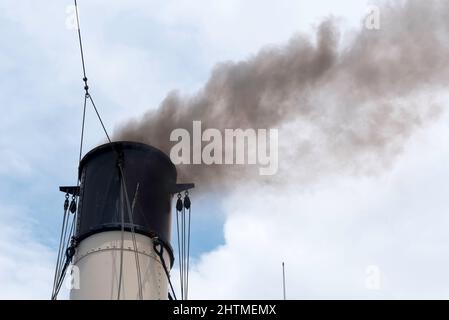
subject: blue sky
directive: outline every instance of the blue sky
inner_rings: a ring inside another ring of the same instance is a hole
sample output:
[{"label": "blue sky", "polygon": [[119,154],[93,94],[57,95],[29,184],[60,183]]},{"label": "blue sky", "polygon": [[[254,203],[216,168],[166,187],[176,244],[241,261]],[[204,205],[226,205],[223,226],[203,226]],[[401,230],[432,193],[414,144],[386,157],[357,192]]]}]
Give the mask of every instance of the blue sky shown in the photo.
[{"label": "blue sky", "polygon": [[[286,259],[289,278],[289,295],[298,298],[348,298],[449,297],[445,277],[449,265],[446,232],[448,226],[446,193],[449,174],[446,165],[449,159],[447,115],[416,133],[392,167],[376,177],[340,177],[336,175],[309,187],[287,182],[277,187],[248,184],[223,195],[210,195],[196,199],[193,191],[193,239],[192,296],[199,298],[275,298],[280,296],[279,279],[280,262]],[[0,175],[0,298],[49,298],[62,213],[63,195],[58,192],[58,185],[75,184],[83,97],[81,68],[75,30],[69,29],[71,1],[3,0],[0,4],[0,26],[2,42],[0,46],[0,147],[2,160]],[[81,20],[91,92],[110,131],[125,121],[157,107],[168,92],[175,89],[185,94],[192,94],[206,82],[212,68],[217,62],[245,60],[265,45],[285,43],[296,32],[311,33],[322,18],[331,14],[340,17],[343,31],[358,27],[366,9],[366,2],[357,0],[277,1],[196,1],[120,1],[80,0]],[[104,140],[103,134],[91,110],[87,115],[85,152]],[[384,275],[385,285],[381,290],[371,291],[364,287],[367,266],[378,265]],[[266,195],[261,205],[260,194]]]}]

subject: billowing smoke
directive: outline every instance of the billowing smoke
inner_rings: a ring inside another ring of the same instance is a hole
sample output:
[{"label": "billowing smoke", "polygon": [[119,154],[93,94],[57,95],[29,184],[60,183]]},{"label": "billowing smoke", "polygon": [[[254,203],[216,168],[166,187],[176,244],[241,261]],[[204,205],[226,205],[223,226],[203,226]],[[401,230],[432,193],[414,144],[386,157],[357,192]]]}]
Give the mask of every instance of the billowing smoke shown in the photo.
[{"label": "billowing smoke", "polygon": [[[337,23],[330,17],[318,27],[315,38],[297,34],[286,46],[265,48],[245,61],[219,63],[202,90],[193,96],[186,97],[174,92],[168,95],[157,110],[148,111],[141,119],[130,121],[116,131],[114,139],[139,141],[153,145],[168,153],[175,143],[168,140],[174,128],[192,129],[192,121],[201,120],[203,128],[280,129],[279,142],[281,147],[279,161],[281,169],[291,164],[300,166],[310,165],[309,170],[320,170],[320,165],[338,170],[348,168],[355,172],[369,172],[372,165],[388,165],[414,131],[439,114],[441,110],[433,101],[437,93],[446,88],[449,78],[449,1],[414,1],[388,3],[380,6],[380,30],[366,28],[364,20],[359,30],[342,41]],[[258,172],[249,166],[202,165],[181,165],[181,180],[196,182],[204,187],[225,185],[238,177],[244,177]]]}]

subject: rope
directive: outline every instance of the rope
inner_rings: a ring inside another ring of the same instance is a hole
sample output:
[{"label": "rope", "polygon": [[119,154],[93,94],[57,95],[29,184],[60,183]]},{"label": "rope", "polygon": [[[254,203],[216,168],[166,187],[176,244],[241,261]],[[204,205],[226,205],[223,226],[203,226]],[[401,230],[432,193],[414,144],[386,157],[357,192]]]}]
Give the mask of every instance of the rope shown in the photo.
[{"label": "rope", "polygon": [[123,270],[123,264],[124,234],[124,210],[123,206],[124,206],[123,196],[123,192],[120,193],[121,213],[121,238],[120,257],[119,277],[118,291],[117,300],[120,300],[121,286],[122,282]]},{"label": "rope", "polygon": [[182,241],[183,261],[183,279],[184,295],[183,300],[186,300],[186,294],[187,296],[186,287],[186,224],[185,220],[186,220],[185,212],[185,208],[183,208],[182,215]]},{"label": "rope", "polygon": [[100,122],[104,132],[107,138],[109,143],[111,143],[112,142],[104,124],[101,117],[93,100],[91,95],[89,93],[88,97],[90,100],[98,118]]},{"label": "rope", "polygon": [[[181,296],[183,300],[188,300],[189,272],[190,250],[191,226],[191,203],[188,191],[186,190],[183,202],[181,194],[178,194],[178,199],[176,205],[176,219],[177,229],[179,262],[180,276]],[[181,218],[178,216],[181,215]]]},{"label": "rope", "polygon": [[181,236],[182,238],[181,243],[182,249],[181,247],[182,255],[182,283],[183,281],[182,287],[184,292],[182,296],[183,300],[185,299],[185,218],[184,209],[183,209],[181,217]]},{"label": "rope", "polygon": [[190,239],[191,235],[190,231],[191,223],[191,212],[189,207],[188,212],[188,232],[187,253],[187,260],[186,279],[186,290],[185,288],[186,294],[186,300],[188,300],[188,296],[189,280],[189,270],[190,252]]},{"label": "rope", "polygon": [[[74,0],[75,8],[76,15],[77,27],[79,42],[80,51],[82,63],[83,72],[84,78],[85,80],[83,81],[87,82],[86,72],[84,55],[82,41],[80,26],[79,15],[78,9],[77,0]],[[87,87],[86,92],[88,89]]]},{"label": "rope", "polygon": [[[163,244],[157,237],[153,239],[153,247],[155,251],[158,255],[160,259],[168,281],[174,298],[176,301],[177,299],[174,288],[172,284],[170,275],[164,259],[163,254],[164,246]],[[157,248],[158,244],[159,245],[161,249],[159,251]]]},{"label": "rope", "polygon": [[[74,222],[76,218],[75,213],[74,215],[70,229],[70,230],[67,234],[68,220],[68,206],[65,204],[63,223],[60,238],[60,242],[56,267],[52,297],[52,299],[56,299],[65,276],[65,272],[70,262],[67,258],[63,261],[63,255],[67,249],[74,230]],[[83,112],[80,141],[79,156],[79,164],[81,161],[83,147],[85,123],[86,108],[88,95],[87,90],[88,90],[84,56],[82,45],[77,1],[74,0],[79,41],[83,72],[85,84],[86,84],[85,88],[86,92],[84,99]],[[77,187],[79,187],[79,179],[77,179]]]},{"label": "rope", "polygon": [[66,227],[66,222],[68,210],[68,198],[66,195],[66,201],[64,207],[64,211],[63,222],[61,227],[61,231],[59,245],[57,260],[55,270],[54,278],[52,296],[52,300],[55,295],[57,284],[57,282],[59,278],[60,266],[62,258],[62,254],[63,242],[66,239],[63,239],[64,231]]},{"label": "rope", "polygon": [[[74,227],[76,216],[72,210],[69,211],[74,214],[69,229],[69,213],[68,198],[66,195],[66,199],[64,205],[64,215],[62,228],[61,232],[59,249],[54,279],[52,295],[51,299],[54,300],[56,299],[65,278],[67,268],[71,261],[72,256],[68,255],[69,250],[72,246]],[[73,197],[71,207],[72,207],[74,201]],[[74,209],[76,210],[76,206]]]},{"label": "rope", "polygon": [[183,296],[183,283],[182,264],[182,259],[180,241],[179,223],[179,219],[178,215],[180,214],[179,205],[181,195],[179,193],[178,197],[177,210],[176,215],[177,235],[178,250],[179,264],[180,279],[181,291],[181,299]]},{"label": "rope", "polygon": [[120,163],[119,168],[121,176],[122,189],[125,195],[126,205],[127,205],[128,217],[129,218],[131,231],[134,250],[135,256],[138,285],[139,292],[139,296],[140,300],[143,300],[142,282],[141,277],[140,263],[138,254],[137,239],[136,241],[135,230],[133,220],[131,207],[127,190],[126,186],[126,182],[125,178],[121,164]]},{"label": "rope", "polygon": [[64,280],[66,271],[71,261],[70,259],[66,259],[64,263],[64,265],[61,271],[60,277],[59,277],[55,291],[55,292],[52,297],[52,300],[56,300],[58,294],[60,290]]},{"label": "rope", "polygon": [[[87,93],[84,98],[83,115],[82,119],[81,136],[80,142],[79,159],[79,163],[81,162],[83,147],[84,134],[85,122],[86,109],[87,101]],[[78,186],[79,186],[79,179],[77,179]]]},{"label": "rope", "polygon": [[[86,70],[86,66],[85,62],[83,45],[79,17],[79,12],[78,7],[77,0],[74,0],[76,16],[77,28],[79,44],[81,60],[82,64],[83,76],[85,95],[85,104],[88,98],[90,100],[93,107],[98,118],[105,133],[109,143],[111,143],[111,140],[101,117],[91,95],[89,92],[88,80]],[[82,139],[84,132],[84,127],[85,111],[83,114],[83,122]],[[82,143],[81,146],[82,149]]]},{"label": "rope", "polygon": [[135,229],[133,219],[134,214],[134,210],[136,203],[140,185],[140,183],[137,183],[136,189],[131,206],[131,208],[129,208],[129,200],[127,192],[125,193],[127,201],[128,206],[128,210],[130,210],[130,220],[132,227],[133,244],[135,251],[135,255],[137,271],[138,276],[139,290],[140,299],[143,300],[143,294],[141,272],[139,256],[136,238],[135,233]]},{"label": "rope", "polygon": [[184,282],[183,287],[184,285],[184,299],[188,301],[189,270],[190,250],[190,239],[191,233],[190,235],[191,217],[191,204],[190,199],[188,195],[188,191],[185,192],[183,207],[182,211],[183,215],[184,225],[184,233],[183,237],[184,245],[184,268],[183,272],[184,272],[183,278]]}]

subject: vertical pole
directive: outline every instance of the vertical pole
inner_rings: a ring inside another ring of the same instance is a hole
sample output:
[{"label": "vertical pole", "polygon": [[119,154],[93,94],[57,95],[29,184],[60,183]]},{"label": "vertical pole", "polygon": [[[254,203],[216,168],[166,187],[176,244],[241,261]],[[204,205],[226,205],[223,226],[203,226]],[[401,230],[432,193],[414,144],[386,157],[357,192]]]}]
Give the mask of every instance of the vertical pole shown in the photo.
[{"label": "vertical pole", "polygon": [[282,266],[283,278],[283,299],[286,300],[286,292],[285,277],[285,266],[284,262],[282,262]]}]

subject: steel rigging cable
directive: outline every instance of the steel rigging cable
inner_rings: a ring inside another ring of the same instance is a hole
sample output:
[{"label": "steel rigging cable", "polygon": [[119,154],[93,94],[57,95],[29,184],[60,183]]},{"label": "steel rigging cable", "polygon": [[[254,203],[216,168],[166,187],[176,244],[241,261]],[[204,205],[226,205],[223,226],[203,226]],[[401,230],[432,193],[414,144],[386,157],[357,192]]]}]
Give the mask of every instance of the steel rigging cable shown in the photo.
[{"label": "steel rigging cable", "polygon": [[[64,213],[57,259],[55,271],[52,295],[51,299],[56,299],[65,277],[66,272],[74,253],[73,248],[75,244],[73,237],[74,231],[74,226],[76,219],[76,210],[77,204],[76,197],[80,195],[74,193],[69,208],[64,204]],[[81,33],[79,15],[77,0],[74,0],[77,31],[82,65],[84,88],[85,92],[84,99],[80,143],[78,164],[80,164],[82,156],[84,137],[87,101],[90,101],[109,143],[111,143],[111,140],[106,128],[94,101],[89,91],[88,81],[85,62],[83,46]],[[73,216],[70,229],[69,227],[69,218],[67,209],[69,209]],[[80,181],[77,177],[77,188],[79,188]]]},{"label": "steel rigging cable", "polygon": [[185,191],[184,200],[179,192],[178,199],[176,205],[176,225],[177,229],[179,262],[180,274],[180,282],[181,296],[183,300],[188,300],[189,272],[190,251],[191,219],[191,202],[189,196],[189,192]]}]

